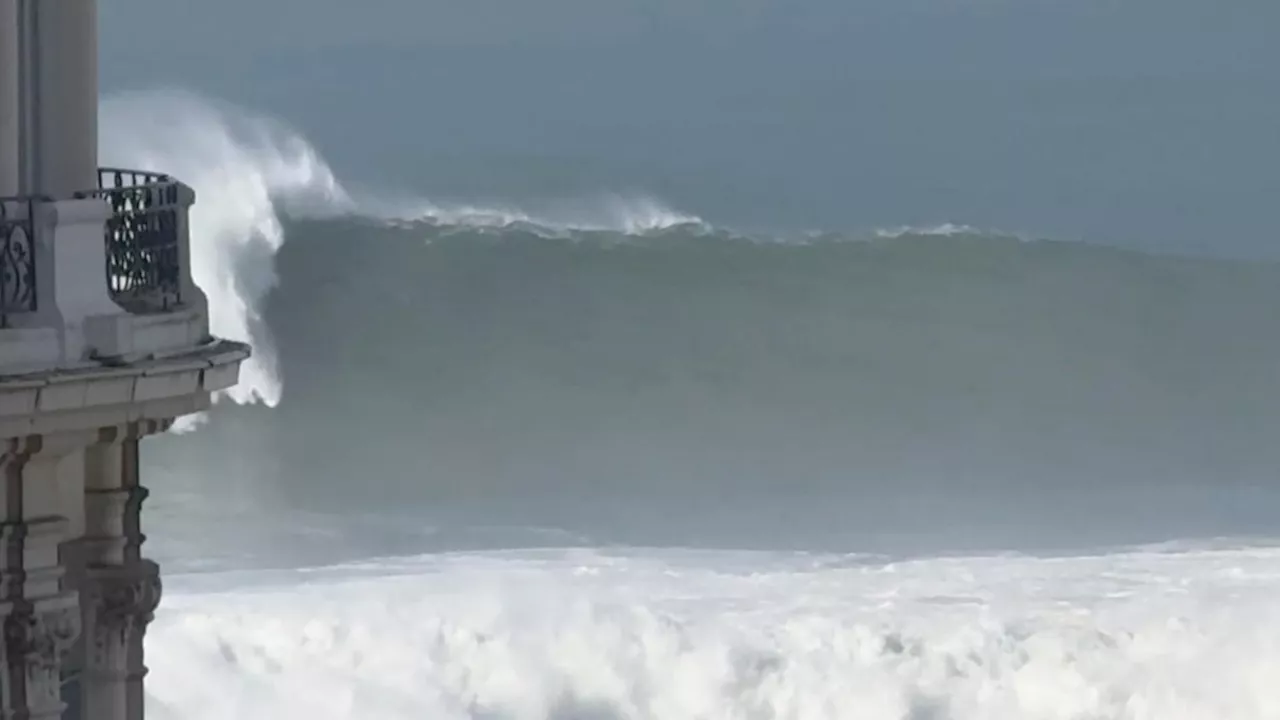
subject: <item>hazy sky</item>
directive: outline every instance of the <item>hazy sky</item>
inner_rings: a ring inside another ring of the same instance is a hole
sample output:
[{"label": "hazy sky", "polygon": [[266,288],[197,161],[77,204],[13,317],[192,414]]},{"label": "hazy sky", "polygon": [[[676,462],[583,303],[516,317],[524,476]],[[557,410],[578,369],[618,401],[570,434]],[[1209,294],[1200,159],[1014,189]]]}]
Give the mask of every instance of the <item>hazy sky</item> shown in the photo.
[{"label": "hazy sky", "polygon": [[279,116],[299,127],[348,178],[423,192],[464,195],[578,195],[600,190],[642,190],[714,220],[740,226],[841,229],[947,221],[1174,251],[1278,256],[1272,209],[1280,186],[1280,41],[1280,3],[1270,0],[548,0],[101,0],[104,91],[175,84]]}]

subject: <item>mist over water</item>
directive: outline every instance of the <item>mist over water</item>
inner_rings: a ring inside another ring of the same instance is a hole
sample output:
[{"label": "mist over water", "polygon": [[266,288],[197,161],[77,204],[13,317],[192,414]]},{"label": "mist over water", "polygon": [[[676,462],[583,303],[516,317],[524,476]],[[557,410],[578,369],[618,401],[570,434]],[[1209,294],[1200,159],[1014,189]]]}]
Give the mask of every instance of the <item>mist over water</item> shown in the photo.
[{"label": "mist over water", "polygon": [[[855,705],[872,718],[1264,718],[1276,710],[1256,678],[1276,665],[1275,618],[1259,601],[1276,583],[1274,552],[1255,547],[1277,534],[1280,409],[1280,342],[1269,329],[1280,301],[1280,264],[1153,255],[953,225],[756,235],[719,227],[643,194],[454,201],[344,183],[304,139],[281,122],[185,93],[154,91],[104,103],[103,162],[167,171],[196,188],[192,254],[216,334],[253,342],[255,361],[198,431],[148,442],[148,548],[177,578],[149,646],[170,668],[154,706],[173,718],[367,717],[544,718],[846,717]],[[311,704],[284,690],[324,685],[333,691]],[[190,677],[219,677],[217,700]],[[297,600],[314,591],[325,598],[301,613]],[[1172,541],[1158,551],[1114,548]],[[1008,558],[1007,550],[1064,556]],[[1202,654],[1165,658],[1174,645]],[[399,661],[377,661],[394,644]]]}]

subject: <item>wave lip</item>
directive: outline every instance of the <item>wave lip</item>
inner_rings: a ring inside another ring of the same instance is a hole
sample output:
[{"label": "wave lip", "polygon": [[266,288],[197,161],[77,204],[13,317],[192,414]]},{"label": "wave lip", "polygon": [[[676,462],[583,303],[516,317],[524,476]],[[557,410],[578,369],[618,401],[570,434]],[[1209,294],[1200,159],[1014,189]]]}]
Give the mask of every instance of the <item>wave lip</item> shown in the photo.
[{"label": "wave lip", "polygon": [[571,233],[611,232],[637,236],[676,228],[709,226],[699,217],[673,210],[654,198],[641,195],[632,197],[615,194],[603,194],[591,198],[544,203],[545,207],[534,209],[498,202],[480,204],[461,202],[447,204],[416,199],[381,205],[375,201],[362,203],[362,207],[373,217],[394,225],[421,224],[463,230],[488,230],[527,229],[543,235],[560,236]]}]

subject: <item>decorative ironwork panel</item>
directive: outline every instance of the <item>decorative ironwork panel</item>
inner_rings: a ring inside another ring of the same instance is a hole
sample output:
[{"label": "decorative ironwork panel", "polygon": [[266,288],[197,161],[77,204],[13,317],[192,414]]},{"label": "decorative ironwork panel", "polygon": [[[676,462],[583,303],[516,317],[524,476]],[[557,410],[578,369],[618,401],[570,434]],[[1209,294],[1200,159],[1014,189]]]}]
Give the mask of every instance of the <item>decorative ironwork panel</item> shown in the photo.
[{"label": "decorative ironwork panel", "polygon": [[113,212],[105,225],[106,258],[106,279],[113,299],[130,310],[167,310],[180,301],[181,275],[179,236],[179,220],[185,208],[181,206],[178,183],[166,175],[121,169],[101,169],[99,179],[101,189],[88,195],[103,197]]},{"label": "decorative ironwork panel", "polygon": [[35,311],[36,307],[36,281],[32,218],[34,207],[29,199],[10,199],[0,198],[0,327],[7,327],[9,314]]}]

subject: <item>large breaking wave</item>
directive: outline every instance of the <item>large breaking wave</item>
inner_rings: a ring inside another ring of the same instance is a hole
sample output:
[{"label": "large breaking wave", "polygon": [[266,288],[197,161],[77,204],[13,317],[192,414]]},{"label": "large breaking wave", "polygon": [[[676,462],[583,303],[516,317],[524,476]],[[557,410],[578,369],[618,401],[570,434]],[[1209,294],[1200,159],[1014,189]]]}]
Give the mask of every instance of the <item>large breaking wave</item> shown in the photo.
[{"label": "large breaking wave", "polygon": [[215,335],[253,343],[255,354],[245,365],[241,384],[226,393],[236,402],[261,402],[274,408],[283,392],[272,337],[261,321],[260,302],[275,283],[273,260],[286,238],[281,222],[284,215],[297,219],[348,216],[477,228],[524,226],[549,232],[591,230],[639,233],[680,224],[697,224],[698,218],[674,212],[653,199],[604,194],[596,198],[544,202],[536,211],[505,203],[440,203],[412,197],[389,198],[380,193],[354,198],[312,146],[287,123],[185,91],[169,89],[126,93],[108,98],[102,106],[102,156],[105,165],[169,173],[197,190],[197,202],[191,213],[194,278],[209,296],[211,328]]},{"label": "large breaking wave", "polygon": [[[642,542],[809,543],[814,532],[833,542],[901,542],[939,534],[930,544],[1009,544],[1089,535],[1137,541],[1180,535],[1270,531],[1271,469],[1280,463],[1280,341],[1270,329],[1280,298],[1280,272],[1274,264],[1164,257],[984,232],[959,224],[865,232],[755,236],[727,231],[650,199],[611,196],[558,202],[445,202],[343,184],[307,142],[278,122],[181,93],[151,92],[104,104],[104,150],[108,162],[166,170],[190,182],[199,194],[192,225],[197,278],[210,297],[214,332],[254,342],[255,358],[232,399],[280,406],[271,414],[229,410],[205,437],[156,446],[153,462],[183,462],[176,485],[237,487],[243,507],[330,513],[351,500],[337,477],[357,477],[391,506],[441,509],[428,534],[438,540],[463,526],[532,527]],[[239,448],[233,478],[216,447]]]},{"label": "large breaking wave", "polygon": [[[1273,264],[1162,257],[978,230],[962,225],[781,236],[729,232],[650,199],[613,196],[523,203],[431,201],[345,185],[304,140],[278,122],[182,93],[140,94],[103,106],[106,162],[170,171],[197,189],[192,235],[197,279],[209,295],[214,332],[254,343],[256,356],[231,400],[273,407],[219,407],[204,430],[149,445],[148,551],[174,570],[222,571],[175,579],[148,639],[150,713],[184,720],[261,717],[612,720],[648,718],[954,718],[1256,719],[1274,717],[1276,552],[1223,547],[1052,558],[978,557],[894,562],[813,550],[944,554],[989,547],[1038,549],[1280,531],[1274,469],[1280,462],[1280,338],[1270,329],[1280,302],[1280,268]],[[599,550],[628,545],[805,549],[808,554]],[[325,571],[247,571],[254,567],[329,565],[358,562]],[[536,546],[580,546],[583,550],[476,552]],[[357,561],[445,550],[413,560]]]}]

